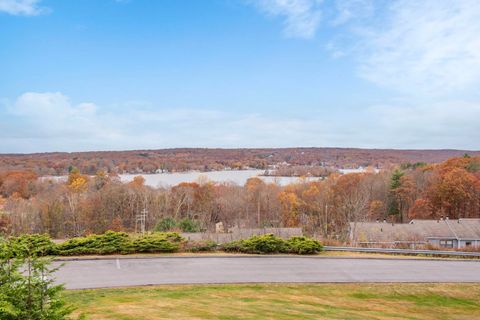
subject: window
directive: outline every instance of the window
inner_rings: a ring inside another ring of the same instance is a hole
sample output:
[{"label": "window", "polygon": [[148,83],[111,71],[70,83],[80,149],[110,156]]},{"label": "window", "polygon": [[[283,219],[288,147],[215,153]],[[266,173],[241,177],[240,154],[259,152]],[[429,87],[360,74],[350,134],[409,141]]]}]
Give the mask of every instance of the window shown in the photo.
[{"label": "window", "polygon": [[472,242],[470,241],[468,241],[464,244],[468,247],[470,247],[472,244]]},{"label": "window", "polygon": [[446,248],[453,248],[453,240],[440,240],[440,246]]}]

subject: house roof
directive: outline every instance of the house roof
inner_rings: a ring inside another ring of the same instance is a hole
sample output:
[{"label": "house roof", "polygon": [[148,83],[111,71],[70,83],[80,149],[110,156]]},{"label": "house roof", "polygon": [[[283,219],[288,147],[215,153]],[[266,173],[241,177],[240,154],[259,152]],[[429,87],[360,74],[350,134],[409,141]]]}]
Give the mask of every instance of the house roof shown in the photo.
[{"label": "house roof", "polygon": [[423,241],[429,238],[464,239],[465,240],[480,240],[480,219],[447,219],[443,220],[413,220],[409,223],[405,224],[396,224],[381,222],[357,222],[355,227],[353,222],[350,223],[351,237],[360,242],[384,242],[407,241]]},{"label": "house roof", "polygon": [[459,219],[457,220],[445,220],[447,224],[450,228],[452,232],[456,235],[458,239],[472,240],[476,240],[480,239],[480,219]]}]

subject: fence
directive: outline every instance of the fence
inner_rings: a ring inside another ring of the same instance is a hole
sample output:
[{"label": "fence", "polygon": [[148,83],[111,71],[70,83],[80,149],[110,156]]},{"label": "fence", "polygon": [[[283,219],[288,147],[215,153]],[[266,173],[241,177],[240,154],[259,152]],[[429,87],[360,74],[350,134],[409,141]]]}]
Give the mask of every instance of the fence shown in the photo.
[{"label": "fence", "polygon": [[246,228],[244,229],[234,229],[228,233],[215,233],[211,232],[197,233],[182,233],[181,235],[188,240],[196,241],[205,240],[210,240],[220,244],[249,238],[256,235],[271,234],[282,238],[287,239],[293,236],[303,236],[302,228]]}]

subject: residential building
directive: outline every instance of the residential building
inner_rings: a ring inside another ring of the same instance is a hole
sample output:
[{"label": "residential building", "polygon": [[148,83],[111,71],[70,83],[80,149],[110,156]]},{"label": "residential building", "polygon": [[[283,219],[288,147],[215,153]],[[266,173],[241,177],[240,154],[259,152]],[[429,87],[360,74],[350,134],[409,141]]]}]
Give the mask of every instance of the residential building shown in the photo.
[{"label": "residential building", "polygon": [[350,242],[360,245],[372,246],[376,245],[399,246],[405,246],[414,247],[418,244],[429,244],[445,248],[455,248],[480,247],[480,219],[465,218],[457,219],[450,219],[449,218],[436,220],[413,220],[408,223],[401,224],[382,222],[350,222]]}]

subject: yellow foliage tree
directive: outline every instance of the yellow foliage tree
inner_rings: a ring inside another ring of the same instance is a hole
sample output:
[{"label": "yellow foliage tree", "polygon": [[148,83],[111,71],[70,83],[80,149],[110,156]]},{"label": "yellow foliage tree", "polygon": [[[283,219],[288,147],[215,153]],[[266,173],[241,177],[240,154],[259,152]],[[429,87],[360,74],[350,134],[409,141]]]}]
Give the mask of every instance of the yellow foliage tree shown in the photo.
[{"label": "yellow foliage tree", "polygon": [[68,186],[69,190],[76,193],[81,193],[86,191],[88,186],[88,182],[86,177],[84,176],[80,176],[75,178],[68,184]]},{"label": "yellow foliage tree", "polygon": [[299,214],[300,200],[295,193],[286,191],[284,191],[279,193],[279,200],[281,204],[282,210],[282,218],[284,226],[289,227],[294,227],[299,225]]}]

